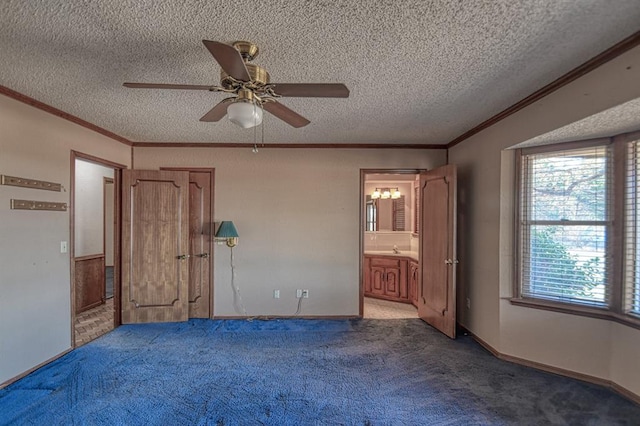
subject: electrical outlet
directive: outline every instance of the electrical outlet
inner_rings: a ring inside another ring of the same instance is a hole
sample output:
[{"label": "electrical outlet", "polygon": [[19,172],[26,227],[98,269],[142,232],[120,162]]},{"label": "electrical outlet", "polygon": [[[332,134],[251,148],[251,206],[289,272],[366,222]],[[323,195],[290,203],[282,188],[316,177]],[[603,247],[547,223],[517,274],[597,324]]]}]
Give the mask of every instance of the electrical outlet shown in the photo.
[{"label": "electrical outlet", "polygon": [[303,291],[302,289],[302,297],[305,298],[309,298],[309,291],[308,289],[304,289]]},{"label": "electrical outlet", "polygon": [[303,290],[301,289],[297,289],[296,294],[296,298],[301,298],[303,295]]},{"label": "electrical outlet", "polygon": [[466,301],[467,309],[470,309],[471,302],[469,297],[468,299],[467,297]]},{"label": "electrical outlet", "polygon": [[280,297],[280,290],[274,290],[273,294],[273,298],[275,299],[279,299]]}]

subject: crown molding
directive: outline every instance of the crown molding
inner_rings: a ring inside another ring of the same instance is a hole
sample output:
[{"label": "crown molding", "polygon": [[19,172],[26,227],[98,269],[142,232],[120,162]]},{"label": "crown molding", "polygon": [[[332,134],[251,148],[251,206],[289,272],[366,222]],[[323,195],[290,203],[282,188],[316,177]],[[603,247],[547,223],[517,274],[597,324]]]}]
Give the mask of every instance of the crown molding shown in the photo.
[{"label": "crown molding", "polygon": [[530,105],[572,82],[622,54],[640,45],[640,31],[638,31],[579,66],[572,70],[518,102],[466,132],[446,144],[447,149],[449,149],[487,128]]},{"label": "crown molding", "polygon": [[174,148],[178,147],[183,148],[252,148],[256,145],[258,149],[279,148],[306,149],[447,149],[446,145],[426,144],[382,144],[364,143],[360,144],[348,143],[341,144],[331,143],[277,143],[259,144],[255,145],[252,143],[204,143],[182,142],[133,142],[132,147],[151,148]]},{"label": "crown molding", "polygon": [[0,85],[0,94],[1,94],[34,107],[41,110],[81,126],[110,138],[128,146],[132,146],[132,142],[125,138],[112,132],[87,121],[49,105],[23,94],[13,90],[5,86]]}]

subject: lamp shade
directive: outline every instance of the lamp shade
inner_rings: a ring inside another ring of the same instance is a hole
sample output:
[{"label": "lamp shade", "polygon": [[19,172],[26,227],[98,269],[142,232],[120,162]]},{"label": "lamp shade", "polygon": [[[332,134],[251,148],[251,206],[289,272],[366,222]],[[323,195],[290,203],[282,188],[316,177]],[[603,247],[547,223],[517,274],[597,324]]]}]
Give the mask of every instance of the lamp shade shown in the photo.
[{"label": "lamp shade", "polygon": [[218,230],[215,236],[218,238],[238,238],[239,236],[237,231],[232,221],[222,221]]},{"label": "lamp shade", "polygon": [[227,111],[229,119],[231,122],[245,129],[257,126],[262,123],[263,113],[261,108],[252,102],[241,101],[239,102],[235,102],[228,106]]}]

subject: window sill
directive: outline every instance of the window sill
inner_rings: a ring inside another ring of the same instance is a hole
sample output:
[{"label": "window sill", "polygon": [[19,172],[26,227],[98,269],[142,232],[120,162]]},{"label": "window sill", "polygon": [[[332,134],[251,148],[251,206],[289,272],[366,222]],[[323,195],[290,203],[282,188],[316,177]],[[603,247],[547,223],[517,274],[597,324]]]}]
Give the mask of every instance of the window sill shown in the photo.
[{"label": "window sill", "polygon": [[612,321],[640,330],[640,318],[635,317],[610,311],[603,308],[588,307],[563,303],[527,298],[511,298],[510,303],[517,306],[545,310],[562,313]]}]

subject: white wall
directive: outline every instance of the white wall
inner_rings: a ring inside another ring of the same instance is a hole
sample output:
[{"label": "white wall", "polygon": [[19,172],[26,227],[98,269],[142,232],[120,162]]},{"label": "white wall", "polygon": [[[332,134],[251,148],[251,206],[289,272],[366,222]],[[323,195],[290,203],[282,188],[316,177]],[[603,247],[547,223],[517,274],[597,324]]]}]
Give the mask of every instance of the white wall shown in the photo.
[{"label": "white wall", "polygon": [[[302,316],[350,316],[359,314],[359,271],[360,201],[360,168],[391,168],[431,169],[445,162],[445,150],[437,150],[295,149],[262,149],[254,155],[249,148],[135,148],[134,152],[136,169],[156,169],[162,166],[181,167],[215,167],[215,221],[233,220],[240,236],[238,247],[234,249],[237,272],[236,280],[249,315],[293,315],[297,306],[295,289],[310,289],[310,297],[302,304]],[[233,309],[230,281],[229,250],[226,246],[216,246],[214,276],[214,315],[219,316],[236,316],[240,314]],[[273,289],[281,290],[281,299],[272,299]]]},{"label": "white wall", "polygon": [[114,178],[114,169],[103,166],[76,158],[75,167],[75,243],[75,257],[99,254],[103,254],[104,247],[104,177]]},{"label": "white wall", "polygon": [[114,266],[114,219],[115,197],[115,183],[109,183],[104,186],[105,196],[104,200],[105,206],[104,216],[105,230],[105,266]]},{"label": "white wall", "polygon": [[462,322],[468,329],[502,353],[613,381],[640,396],[640,376],[637,371],[640,357],[640,330],[607,321],[511,305],[507,298],[511,295],[513,275],[509,273],[513,252],[509,245],[512,235],[509,230],[513,229],[513,200],[512,163],[505,149],[538,135],[563,126],[640,96],[640,48],[635,48],[528,107],[466,140],[449,150],[449,162],[458,165],[459,177],[460,295],[471,299],[471,309],[461,309]]},{"label": "white wall", "polygon": [[[70,297],[70,255],[60,253],[60,241],[69,241],[69,212],[49,212],[9,210],[11,198],[65,202],[69,203],[69,192],[56,192],[0,186],[0,384],[71,348]],[[127,165],[130,160],[130,148],[99,134],[4,96],[0,96],[0,173],[61,183],[68,189],[70,184],[71,149]]]}]

